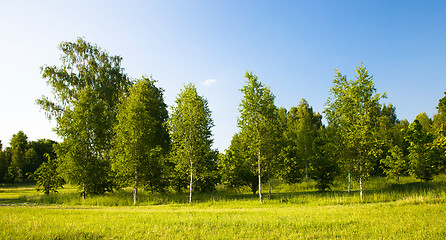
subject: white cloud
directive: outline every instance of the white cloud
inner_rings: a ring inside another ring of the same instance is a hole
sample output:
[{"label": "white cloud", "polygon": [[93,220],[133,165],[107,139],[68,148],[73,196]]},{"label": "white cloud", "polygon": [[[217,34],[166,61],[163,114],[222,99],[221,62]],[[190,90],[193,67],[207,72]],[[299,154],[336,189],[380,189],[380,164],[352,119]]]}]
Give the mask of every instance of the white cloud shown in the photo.
[{"label": "white cloud", "polygon": [[216,82],[218,81],[215,79],[208,79],[203,82],[201,83],[206,86],[210,86]]}]

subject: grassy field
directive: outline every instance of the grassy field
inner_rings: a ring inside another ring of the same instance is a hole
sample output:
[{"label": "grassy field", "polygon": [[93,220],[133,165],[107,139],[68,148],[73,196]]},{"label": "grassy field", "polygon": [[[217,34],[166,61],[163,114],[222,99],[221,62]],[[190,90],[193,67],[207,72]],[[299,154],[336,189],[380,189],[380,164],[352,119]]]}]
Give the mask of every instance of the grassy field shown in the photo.
[{"label": "grassy field", "polygon": [[5,186],[0,187],[0,239],[238,239],[407,239],[446,239],[446,175],[438,176],[430,183],[423,185],[423,192],[413,178],[406,177],[401,180],[399,184],[379,178],[372,178],[367,183],[364,201],[360,199],[357,192],[350,195],[342,191],[343,184],[339,183],[335,186],[333,192],[323,193],[316,192],[312,181],[290,186],[277,183],[273,185],[273,198],[259,205],[257,197],[250,194],[248,189],[231,190],[223,189],[213,193],[195,195],[195,202],[191,207],[187,203],[187,194],[169,193],[160,194],[140,193],[138,206],[133,206],[131,191],[125,190],[102,196],[89,197],[84,203],[74,188],[69,186],[57,194],[46,196],[36,192],[33,185]]}]

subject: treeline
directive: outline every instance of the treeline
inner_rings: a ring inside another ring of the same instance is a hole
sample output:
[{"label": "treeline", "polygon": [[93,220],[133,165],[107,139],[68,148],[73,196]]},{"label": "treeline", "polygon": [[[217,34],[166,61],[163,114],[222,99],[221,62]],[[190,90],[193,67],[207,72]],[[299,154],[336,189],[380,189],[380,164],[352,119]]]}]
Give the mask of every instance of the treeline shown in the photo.
[{"label": "treeline", "polygon": [[40,139],[36,141],[28,141],[28,138],[23,131],[19,131],[18,133],[13,135],[9,143],[10,146],[4,149],[1,140],[0,143],[0,183],[9,183],[13,184],[18,182],[22,182],[32,180],[32,174],[45,162],[50,158],[55,158],[56,156],[52,146],[57,142],[46,139]]},{"label": "treeline", "polygon": [[[362,64],[356,68],[357,75],[352,81],[337,70],[324,112],[328,124],[324,127],[321,114],[315,112],[306,100],[302,99],[298,105],[289,109],[277,107],[274,102],[275,98],[269,87],[260,82],[257,76],[246,72],[246,83],[241,90],[243,95],[239,109],[240,115],[237,121],[239,131],[234,135],[229,148],[222,154],[211,148],[213,142],[211,130],[213,123],[207,100],[198,94],[194,85],[188,84],[182,89],[170,111],[164,102],[163,91],[152,77],[130,79],[120,65],[122,57],[112,55],[79,37],[76,42],[62,42],[59,47],[62,52],[61,66],[42,66],[42,75],[52,89],[54,96],[40,98],[37,102],[51,119],[57,122],[55,130],[63,142],[54,145],[54,155],[48,154],[40,168],[20,171],[34,172],[33,177],[46,194],[56,190],[65,182],[78,185],[84,199],[87,194],[99,194],[129,186],[133,187],[135,204],[138,188],[158,192],[168,190],[181,191],[188,190],[190,203],[193,191],[213,191],[218,183],[231,187],[249,186],[254,194],[258,192],[262,203],[262,184],[268,183],[268,192],[271,193],[271,179],[280,179],[288,183],[295,183],[314,178],[320,191],[329,190],[336,176],[345,176],[348,180],[348,192],[352,180],[359,181],[361,195],[364,180],[373,175],[385,175],[390,178],[411,174],[422,182],[431,180],[434,175],[445,171],[445,154],[446,140],[444,126],[446,119],[446,97],[439,100],[438,112],[432,120],[423,112],[411,124],[406,120],[398,120],[394,106],[380,103],[387,96],[376,92],[372,78]],[[11,140],[10,152],[14,148]]]},{"label": "treeline", "polygon": [[322,115],[315,112],[306,100],[302,99],[298,105],[289,109],[279,108],[274,105],[274,96],[268,87],[258,81],[258,77],[250,73],[246,73],[247,83],[241,90],[244,95],[241,102],[238,123],[240,131],[234,135],[230,147],[220,156],[219,161],[223,184],[234,187],[247,186],[255,193],[259,191],[259,198],[262,203],[261,183],[268,183],[269,197],[271,193],[271,178],[277,178],[289,183],[298,183],[310,178],[315,180],[317,188],[321,191],[329,190],[337,176],[346,176],[349,193],[351,189],[351,180],[359,181],[361,199],[363,195],[363,183],[370,176],[384,176],[398,180],[401,175],[411,175],[420,180],[422,189],[422,182],[432,180],[433,176],[445,171],[446,132],[444,128],[446,117],[446,96],[439,100],[438,112],[432,120],[426,113],[420,113],[411,124],[406,120],[398,120],[395,107],[391,104],[382,104],[381,99],[386,98],[386,94],[377,93],[371,76],[362,64],[356,68],[356,75],[354,79],[348,79],[337,70],[324,111],[328,126],[322,125]]}]

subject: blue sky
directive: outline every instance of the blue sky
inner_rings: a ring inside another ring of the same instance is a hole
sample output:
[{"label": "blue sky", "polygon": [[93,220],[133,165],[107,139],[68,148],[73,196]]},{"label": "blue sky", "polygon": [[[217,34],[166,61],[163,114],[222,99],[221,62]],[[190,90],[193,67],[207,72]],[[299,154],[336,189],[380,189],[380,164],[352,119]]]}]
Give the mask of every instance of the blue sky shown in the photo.
[{"label": "blue sky", "polygon": [[77,37],[82,37],[106,50],[112,55],[123,56],[123,66],[130,77],[138,78],[144,75],[152,75],[165,90],[166,104],[172,105],[183,84],[191,82],[197,86],[199,94],[208,99],[215,125],[213,129],[214,147],[222,151],[229,146],[233,134],[237,131],[236,120],[239,114],[238,107],[242,96],[239,90],[244,84],[244,73],[251,70],[260,80],[269,86],[276,97],[276,105],[288,108],[297,104],[304,97],[317,112],[322,112],[331,88],[335,67],[349,78],[353,78],[355,67],[362,62],[373,76],[378,92],[387,92],[388,97],[384,102],[394,104],[399,118],[412,121],[418,113],[425,112],[431,117],[436,111],[436,107],[446,88],[446,78],[443,72],[446,68],[446,1],[203,1],[45,1],[0,1],[0,138],[5,146],[13,135],[22,129],[31,141],[42,138],[59,139],[50,129],[56,125],[48,121],[34,101],[43,95],[52,96],[40,72],[40,67],[46,65],[59,65],[60,52],[57,47],[61,41],[75,41]]}]

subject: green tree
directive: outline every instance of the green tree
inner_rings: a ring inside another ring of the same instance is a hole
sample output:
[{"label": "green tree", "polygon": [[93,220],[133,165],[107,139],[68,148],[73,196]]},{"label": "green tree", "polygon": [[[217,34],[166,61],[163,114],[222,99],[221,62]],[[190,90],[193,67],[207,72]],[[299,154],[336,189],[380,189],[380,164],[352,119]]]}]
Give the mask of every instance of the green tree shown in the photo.
[{"label": "green tree", "polygon": [[445,126],[446,120],[446,92],[444,92],[445,96],[439,100],[438,104],[436,108],[437,110],[437,114],[434,115],[433,122],[433,126],[435,130],[435,133],[440,136],[446,136],[446,130]]},{"label": "green tree", "polygon": [[377,94],[374,86],[373,77],[369,75],[365,67],[362,64],[356,68],[357,75],[355,80],[349,80],[336,69],[336,75],[333,81],[334,85],[330,90],[331,96],[328,98],[324,112],[326,115],[328,123],[334,127],[337,131],[340,142],[341,152],[340,165],[344,171],[349,173],[353,172],[359,179],[360,191],[361,199],[363,195],[363,181],[369,174],[373,167],[373,163],[380,152],[379,131],[377,121],[381,107],[379,100],[386,96],[383,94]]},{"label": "green tree", "polygon": [[410,143],[408,159],[409,161],[409,173],[416,178],[421,180],[420,181],[421,188],[423,181],[428,181],[432,180],[433,176],[438,173],[439,165],[441,165],[441,155],[440,150],[433,144],[434,138],[432,134],[424,130],[424,127],[416,118],[409,126],[409,127],[405,133],[405,139]]},{"label": "green tree", "polygon": [[404,175],[407,173],[408,169],[408,164],[407,157],[404,153],[402,149],[397,144],[390,149],[390,155],[386,156],[387,157],[381,160],[381,161],[384,166],[383,170],[387,177],[388,178],[393,178],[397,179],[398,182],[400,177],[400,176]]},{"label": "green tree", "polygon": [[169,145],[169,138],[166,123],[168,116],[167,106],[164,102],[162,89],[155,86],[156,80],[144,77],[135,83],[127,97],[122,100],[118,110],[118,122],[115,128],[116,136],[113,143],[114,151],[112,162],[112,168],[117,174],[118,178],[123,179],[124,184],[131,184],[134,190],[134,204],[136,204],[136,198],[138,186],[146,186],[150,187],[152,191],[159,191],[164,188],[163,169],[162,157],[167,153]]},{"label": "green tree", "polygon": [[57,134],[63,138],[63,142],[58,145],[55,149],[59,160],[61,162],[60,167],[62,174],[67,181],[78,186],[82,191],[82,198],[84,199],[86,194],[99,194],[107,191],[111,191],[112,185],[109,174],[109,162],[105,155],[108,149],[103,141],[107,140],[104,136],[108,131],[102,124],[106,115],[104,114],[105,106],[97,94],[92,88],[87,86],[80,94],[79,99],[75,104],[74,110],[66,109],[64,112],[63,117],[58,120],[58,125],[56,129]]},{"label": "green tree", "polygon": [[417,115],[416,118],[423,127],[424,131],[429,133],[434,134],[434,138],[435,136],[435,132],[433,126],[433,120],[424,112]]},{"label": "green tree", "polygon": [[184,89],[180,92],[175,101],[175,105],[172,109],[168,124],[171,140],[171,160],[174,164],[174,178],[180,189],[185,182],[189,182],[189,205],[192,201],[192,193],[194,189],[204,191],[214,189],[218,179],[217,172],[217,152],[211,149],[213,141],[211,130],[213,123],[207,100],[197,94],[196,87],[192,84],[184,85]]},{"label": "green tree", "polygon": [[3,146],[1,140],[0,141],[0,182],[5,182],[6,180],[5,178],[8,171],[8,168],[10,164],[6,156],[6,154],[3,150]]},{"label": "green tree", "polygon": [[326,128],[322,128],[317,131],[317,136],[313,139],[312,144],[312,154],[309,158],[309,174],[316,182],[316,186],[319,191],[324,191],[331,188],[339,170],[334,157],[330,153],[334,152],[334,145],[330,143],[330,132],[325,129]]},{"label": "green tree", "polygon": [[[287,127],[285,133],[285,137],[290,145],[288,148],[293,150],[284,156],[292,156],[286,160],[289,161],[303,161],[300,163],[294,162],[288,165],[291,173],[303,172],[305,179],[308,179],[309,169],[309,159],[314,155],[313,151],[313,143],[317,135],[318,130],[323,126],[321,121],[322,117],[319,113],[314,113],[313,108],[309,106],[308,102],[304,99],[302,99],[297,107],[291,107],[289,112],[287,114]],[[288,173],[286,179],[290,180],[294,179],[296,180],[301,179],[300,174],[296,176],[289,176]],[[292,165],[297,169],[291,169]],[[290,153],[296,153],[291,155]],[[296,182],[295,180],[290,182]]]},{"label": "green tree", "polygon": [[[384,163],[387,157],[391,155],[391,149],[397,144],[395,139],[400,138],[401,132],[394,128],[399,122],[396,115],[396,108],[391,104],[383,104],[377,119],[378,127],[378,137],[381,143],[380,153],[373,163],[373,170],[370,175],[381,176],[385,173],[385,168],[387,168]],[[400,145],[397,146],[401,147]]]},{"label": "green tree", "polygon": [[37,190],[42,191],[47,195],[52,192],[57,193],[57,189],[62,187],[64,182],[60,176],[57,169],[58,169],[59,162],[51,158],[49,154],[46,153],[45,156],[47,159],[47,161],[43,162],[35,172],[31,176],[36,182],[38,186]]},{"label": "green tree", "polygon": [[18,133],[13,135],[10,143],[11,157],[11,161],[10,165],[8,169],[8,179],[13,183],[17,181],[22,181],[24,178],[26,173],[25,170],[27,166],[27,161],[25,153],[26,153],[28,142],[28,138],[23,131],[19,131]]},{"label": "green tree", "polygon": [[274,104],[275,96],[271,93],[270,88],[261,83],[256,75],[246,72],[245,77],[247,78],[245,86],[240,90],[244,95],[239,108],[240,116],[237,122],[242,132],[245,132],[250,140],[248,143],[248,147],[252,153],[256,154],[258,182],[259,182],[259,195],[260,203],[263,203],[261,186],[262,176],[262,165],[266,163],[268,165],[267,161],[272,159],[267,159],[269,147],[277,143],[274,142],[276,138],[272,136],[278,120],[277,112],[277,108]]},{"label": "green tree", "polygon": [[251,190],[254,195],[258,189],[258,180],[256,172],[255,160],[255,154],[251,154],[247,145],[247,139],[244,139],[245,135],[242,133],[235,133],[231,141],[231,144],[224,154],[220,154],[219,161],[220,165],[220,171],[222,175],[222,183],[230,187],[235,187],[248,186]]},{"label": "green tree", "polygon": [[55,118],[57,124],[56,131],[63,140],[57,151],[59,157],[63,162],[61,166],[69,165],[64,175],[89,193],[101,193],[111,189],[110,169],[108,156],[111,148],[111,143],[113,136],[113,127],[116,123],[117,105],[121,96],[127,92],[130,83],[121,65],[121,56],[111,56],[97,46],[87,42],[79,37],[76,42],[63,42],[58,46],[62,53],[61,60],[62,66],[42,66],[42,77],[47,79],[47,83],[52,89],[54,95],[52,99],[44,96],[36,101],[46,113],[49,118]]},{"label": "green tree", "polygon": [[57,144],[55,141],[47,139],[39,139],[36,141],[32,141],[28,142],[28,149],[26,153],[25,153],[29,165],[29,169],[28,173],[32,173],[36,171],[42,163],[47,161],[49,159],[44,155],[48,154],[51,159],[55,159],[57,157],[55,153],[54,148],[53,146]]},{"label": "green tree", "polygon": [[438,171],[442,172],[446,171],[446,130],[445,126],[446,122],[446,93],[445,91],[445,96],[439,100],[438,106],[436,107],[438,112],[434,115],[433,124],[434,129],[434,133],[436,137],[433,143],[433,148],[435,148],[440,151],[441,157],[441,161],[444,162],[440,164]]}]

